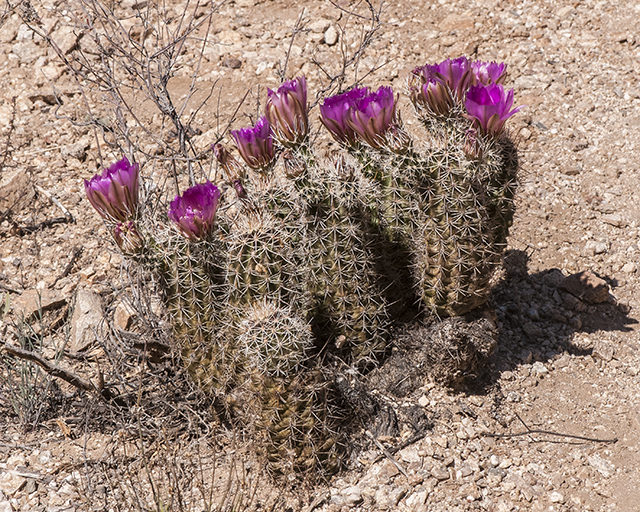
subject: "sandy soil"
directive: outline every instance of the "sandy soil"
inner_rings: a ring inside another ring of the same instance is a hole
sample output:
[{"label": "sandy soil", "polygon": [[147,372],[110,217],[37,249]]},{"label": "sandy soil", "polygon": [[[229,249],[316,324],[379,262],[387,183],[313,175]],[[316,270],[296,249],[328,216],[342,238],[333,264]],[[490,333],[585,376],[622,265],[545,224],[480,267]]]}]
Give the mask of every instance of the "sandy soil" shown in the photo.
[{"label": "sandy soil", "polygon": [[[222,426],[194,441],[190,422],[212,418],[206,410],[190,411],[195,391],[175,386],[161,394],[176,407],[154,405],[153,392],[145,390],[148,407],[138,430],[135,413],[119,412],[61,382],[47,391],[36,385],[35,425],[15,414],[6,364],[0,384],[0,510],[134,510],[132,488],[151,496],[140,459],[149,455],[155,472],[181,461],[184,479],[195,465],[220,468],[213,481],[219,490],[232,480],[231,494],[247,501],[253,485],[260,488],[249,509],[300,510],[443,510],[637,511],[640,494],[640,339],[638,335],[640,199],[638,132],[640,128],[640,47],[636,28],[640,7],[606,0],[517,2],[490,0],[419,0],[385,5],[380,26],[359,65],[359,76],[383,64],[362,81],[368,85],[391,85],[401,93],[408,72],[416,66],[458,56],[507,62],[517,104],[528,107],[508,122],[519,148],[523,172],[505,272],[492,296],[500,331],[499,345],[484,381],[472,389],[450,390],[427,380],[419,390],[398,400],[399,407],[419,407],[432,426],[414,444],[402,445],[416,433],[404,428],[399,438],[380,440],[389,451],[386,457],[374,443],[354,455],[347,471],[316,487],[296,486],[283,495],[262,474],[250,451]],[[87,102],[108,121],[109,109],[89,87],[85,95],[53,51],[23,23],[24,5],[5,10],[0,32],[0,295],[9,308],[32,311],[38,294],[51,303],[44,331],[44,357],[53,358],[56,340],[81,321],[64,306],[84,291],[84,301],[112,324],[128,328],[123,295],[121,261],[102,222],[85,199],[82,181],[119,156],[81,125]],[[197,70],[197,92],[185,109],[186,116],[214,89],[207,106],[194,113],[195,143],[205,152],[220,126],[225,127],[247,89],[251,90],[232,127],[243,127],[267,89],[280,83],[277,71],[289,55],[286,76],[307,75],[312,97],[328,80],[315,62],[332,73],[339,69],[341,42],[352,52],[365,22],[345,11],[368,12],[353,2],[235,0],[224,3],[212,17],[211,35],[197,69],[202,40],[188,39],[170,88],[174,98],[183,99]],[[135,402],[138,383],[165,385],[174,378],[166,368],[153,371],[130,355],[114,362],[119,341],[105,328],[92,338],[73,337],[63,363],[86,378],[122,386]],[[80,6],[47,0],[32,4],[40,21],[70,60],[91,45],[74,27],[73,12]],[[596,298],[571,287],[564,277],[584,271],[605,290]],[[133,94],[131,98],[142,121],[165,136],[151,102]],[[125,0],[120,7],[133,31],[139,2]],[[16,342],[11,315],[4,315],[0,327],[5,339]],[[184,509],[203,510],[195,490]],[[170,478],[154,473],[163,488],[171,495]],[[184,11],[184,4],[169,2],[173,17]],[[167,441],[174,431],[187,432],[179,442]],[[292,30],[301,19],[301,29],[290,47]],[[154,422],[163,439],[149,438]],[[141,171],[149,177],[158,170],[149,164]],[[235,461],[236,471],[229,481],[229,460]],[[155,152],[157,144],[149,139],[144,150]],[[124,374],[130,382],[114,382]]]}]

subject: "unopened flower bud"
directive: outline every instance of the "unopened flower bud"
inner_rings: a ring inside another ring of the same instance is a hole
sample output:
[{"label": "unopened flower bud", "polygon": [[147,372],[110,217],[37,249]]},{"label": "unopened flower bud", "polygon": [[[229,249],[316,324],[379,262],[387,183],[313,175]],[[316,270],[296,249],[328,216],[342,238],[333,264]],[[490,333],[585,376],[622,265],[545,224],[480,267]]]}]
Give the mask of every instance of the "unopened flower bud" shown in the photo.
[{"label": "unopened flower bud", "polygon": [[130,222],[118,223],[114,229],[113,234],[115,242],[124,254],[135,254],[141,251],[144,246],[144,241],[133,221],[128,221]]},{"label": "unopened flower bud", "polygon": [[268,89],[268,95],[265,109],[267,118],[270,124],[274,136],[284,147],[296,147],[307,139],[309,129],[308,118],[307,91],[306,77],[302,76],[284,83],[275,91]]}]

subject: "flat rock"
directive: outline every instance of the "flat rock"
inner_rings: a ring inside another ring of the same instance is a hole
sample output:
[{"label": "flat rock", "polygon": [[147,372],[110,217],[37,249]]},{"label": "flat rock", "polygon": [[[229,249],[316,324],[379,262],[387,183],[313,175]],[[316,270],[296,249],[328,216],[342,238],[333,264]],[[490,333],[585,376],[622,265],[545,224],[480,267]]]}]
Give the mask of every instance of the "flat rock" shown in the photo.
[{"label": "flat rock", "polygon": [[19,490],[26,482],[26,478],[18,475],[11,471],[7,471],[0,475],[0,491],[6,495],[11,496]]},{"label": "flat rock", "polygon": [[40,47],[33,41],[25,41],[23,42],[19,42],[13,45],[12,52],[19,58],[21,62],[26,64],[34,62],[36,59],[44,54],[44,50]]},{"label": "flat rock", "polygon": [[33,321],[37,316],[38,311],[47,311],[56,309],[65,305],[67,301],[63,294],[59,291],[46,289],[42,290],[31,289],[25,291],[19,296],[12,299],[12,311],[15,316],[27,322]]},{"label": "flat rock", "polygon": [[97,331],[103,319],[103,313],[101,299],[99,295],[89,290],[84,289],[80,289],[77,294],[75,306],[71,322],[71,334],[69,342],[69,350],[79,352],[87,349],[91,344],[97,340]]},{"label": "flat rock", "polygon": [[[31,176],[23,169],[14,169],[6,168],[0,177],[0,215],[9,209],[15,212],[19,211],[29,204],[35,195],[35,190],[31,183]],[[9,124],[10,116],[6,123]]]},{"label": "flat rock", "polygon": [[565,278],[560,284],[560,288],[570,293],[581,300],[588,303],[593,304],[601,303],[607,301],[609,296],[609,289],[608,285],[605,281],[589,271],[584,271],[579,273],[573,274]]},{"label": "flat rock", "polygon": [[445,32],[474,29],[474,19],[464,15],[456,14],[450,14],[441,21],[439,27],[443,32]]},{"label": "flat rock", "polygon": [[440,481],[448,480],[450,477],[449,471],[446,467],[439,465],[432,467],[430,474],[435,478]]},{"label": "flat rock", "polygon": [[132,323],[136,315],[136,311],[129,304],[122,302],[118,302],[115,309],[114,314],[114,323],[116,327],[122,330],[128,330]]},{"label": "flat rock", "polygon": [[599,455],[595,454],[587,458],[589,465],[598,471],[603,477],[608,478],[612,476],[615,472],[615,466],[610,462],[600,457]]},{"label": "flat rock", "polygon": [[415,492],[409,496],[406,500],[406,505],[410,510],[414,510],[419,507],[425,504],[426,500],[428,496],[428,492],[425,490],[421,491]]},{"label": "flat rock", "polygon": [[80,37],[76,32],[75,34],[74,28],[69,26],[63,26],[54,32],[53,39],[61,50],[66,54],[70,53],[74,49],[75,49],[79,41]]},{"label": "flat rock", "polygon": [[614,347],[609,343],[602,341],[598,341],[592,353],[592,357],[608,362],[612,360],[615,353]]}]

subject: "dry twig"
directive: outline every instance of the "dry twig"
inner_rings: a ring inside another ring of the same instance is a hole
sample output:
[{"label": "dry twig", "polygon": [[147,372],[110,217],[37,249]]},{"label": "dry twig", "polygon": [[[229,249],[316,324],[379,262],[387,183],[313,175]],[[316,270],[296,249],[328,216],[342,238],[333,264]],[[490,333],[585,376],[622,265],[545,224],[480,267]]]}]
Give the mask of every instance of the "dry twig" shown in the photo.
[{"label": "dry twig", "polygon": [[62,379],[77,388],[101,396],[105,399],[110,400],[114,397],[110,390],[106,388],[99,389],[90,381],[79,376],[68,370],[53,364],[38,354],[34,352],[19,348],[5,342],[4,350],[8,353],[16,357],[34,362],[41,366],[49,375]]},{"label": "dry twig", "polygon": [[483,434],[488,437],[499,438],[505,438],[520,437],[532,434],[550,435],[551,436],[562,437],[590,442],[605,443],[615,443],[619,440],[617,438],[607,439],[592,438],[583,436],[561,433],[539,429],[532,429],[524,422],[520,416],[516,413],[516,416],[527,430],[525,432],[521,432],[505,434],[489,433]]}]

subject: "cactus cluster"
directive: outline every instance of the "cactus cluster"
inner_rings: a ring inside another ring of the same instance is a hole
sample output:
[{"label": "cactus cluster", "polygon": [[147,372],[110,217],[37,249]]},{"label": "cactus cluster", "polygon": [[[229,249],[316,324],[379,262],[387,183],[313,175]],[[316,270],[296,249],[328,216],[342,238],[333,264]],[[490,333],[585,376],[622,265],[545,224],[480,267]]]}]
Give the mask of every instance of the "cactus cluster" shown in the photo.
[{"label": "cactus cluster", "polygon": [[318,154],[311,139],[306,79],[302,76],[269,91],[264,114],[255,125],[231,132],[241,160],[221,144],[212,148],[226,178],[219,187],[208,182],[187,189],[170,203],[166,217],[147,219],[138,203],[138,166],[125,158],[85,184],[88,199],[105,219],[121,252],[158,275],[183,360],[196,382],[223,402],[231,415],[246,425],[253,425],[268,464],[275,473],[332,471],[339,467],[342,444],[331,383],[323,377],[323,354],[328,351],[362,372],[375,367],[390,349],[389,333],[400,311],[419,304],[424,315],[441,317],[465,314],[487,301],[490,280],[502,254],[513,215],[518,166],[516,149],[503,129],[504,121],[520,109],[512,109],[513,91],[504,91],[506,64],[471,62],[464,57],[413,69],[406,87],[419,127],[409,132],[399,116],[398,97],[390,87],[358,87],[324,100],[320,107],[320,120],[340,147],[332,156]]}]

